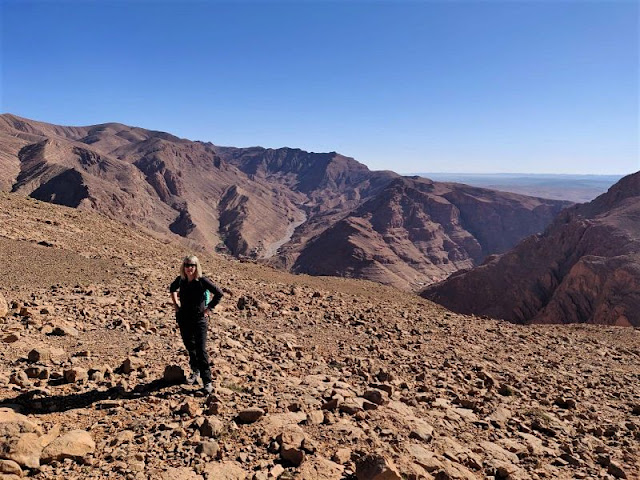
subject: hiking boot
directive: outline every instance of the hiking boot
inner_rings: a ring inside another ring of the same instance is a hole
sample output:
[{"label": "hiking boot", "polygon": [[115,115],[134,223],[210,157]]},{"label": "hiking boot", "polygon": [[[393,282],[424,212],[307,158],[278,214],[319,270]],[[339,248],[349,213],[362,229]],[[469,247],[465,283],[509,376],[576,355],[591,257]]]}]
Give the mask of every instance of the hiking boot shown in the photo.
[{"label": "hiking boot", "polygon": [[208,394],[211,394],[213,390],[213,385],[210,381],[209,383],[206,383],[203,388],[204,392]]},{"label": "hiking boot", "polygon": [[186,380],[186,384],[191,385],[195,384],[197,383],[200,376],[200,374],[198,370],[194,370],[191,374]]}]

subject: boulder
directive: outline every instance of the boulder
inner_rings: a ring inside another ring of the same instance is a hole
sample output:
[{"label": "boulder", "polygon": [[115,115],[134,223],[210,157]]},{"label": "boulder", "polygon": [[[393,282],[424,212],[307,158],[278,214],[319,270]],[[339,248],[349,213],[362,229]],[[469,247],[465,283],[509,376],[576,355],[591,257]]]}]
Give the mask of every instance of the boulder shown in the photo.
[{"label": "boulder", "polygon": [[22,469],[21,469],[19,464],[11,460],[0,460],[0,475],[5,476],[9,476],[14,475],[12,476],[22,477],[23,475]]},{"label": "boulder", "polygon": [[34,433],[41,435],[43,432],[40,426],[26,416],[16,412],[9,408],[0,408],[0,439],[12,433]]},{"label": "boulder", "polygon": [[253,423],[260,419],[265,413],[263,409],[256,407],[252,407],[243,410],[239,412],[237,418],[240,423],[248,424]]},{"label": "boulder", "polygon": [[207,464],[204,471],[208,476],[207,478],[219,480],[246,480],[248,475],[238,462],[232,461],[223,461],[221,462],[212,462]]},{"label": "boulder", "polygon": [[42,451],[42,447],[39,441],[39,435],[35,433],[23,433],[21,434],[12,434],[4,437],[0,442],[0,458],[7,460],[11,460],[23,467],[32,468],[38,468],[40,465],[40,456]]},{"label": "boulder", "polygon": [[281,447],[280,450],[280,454],[283,460],[295,466],[299,466],[304,461],[305,453],[302,448],[305,441],[305,434],[301,427],[297,425],[288,425],[284,427],[282,433],[276,438]]},{"label": "boulder", "polygon": [[402,477],[391,460],[381,455],[374,454],[361,458],[356,464],[356,474],[357,480],[402,480]]},{"label": "boulder", "polygon": [[88,431],[80,430],[73,430],[57,438],[46,447],[42,453],[41,460],[45,463],[57,460],[62,460],[66,458],[80,458],[90,453],[93,453],[95,449],[95,443]]},{"label": "boulder", "polygon": [[52,355],[50,349],[45,347],[37,347],[33,349],[28,353],[28,363],[46,363],[50,361]]},{"label": "boulder", "polygon": [[163,380],[168,383],[173,384],[180,384],[185,382],[186,378],[185,373],[182,367],[178,365],[166,365],[163,375]]},{"label": "boulder", "polygon": [[300,471],[296,478],[299,480],[340,480],[343,474],[344,468],[340,465],[324,458],[320,457],[312,457],[301,466]]},{"label": "boulder", "polygon": [[66,382],[69,383],[86,383],[88,380],[88,373],[86,369],[79,367],[75,367],[68,369],[64,370],[63,374]]}]

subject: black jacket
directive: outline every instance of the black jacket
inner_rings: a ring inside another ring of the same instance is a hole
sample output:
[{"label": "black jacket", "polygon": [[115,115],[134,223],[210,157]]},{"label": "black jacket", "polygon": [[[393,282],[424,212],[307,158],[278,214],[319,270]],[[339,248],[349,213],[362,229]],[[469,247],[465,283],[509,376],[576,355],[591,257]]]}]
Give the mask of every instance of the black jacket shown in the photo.
[{"label": "black jacket", "polygon": [[[181,306],[180,310],[184,312],[193,313],[204,313],[205,308],[213,309],[220,301],[223,295],[222,291],[207,277],[201,277],[190,282],[178,276],[171,284],[169,288],[171,293],[178,291]],[[211,300],[205,304],[205,292],[208,291],[212,293]]]}]

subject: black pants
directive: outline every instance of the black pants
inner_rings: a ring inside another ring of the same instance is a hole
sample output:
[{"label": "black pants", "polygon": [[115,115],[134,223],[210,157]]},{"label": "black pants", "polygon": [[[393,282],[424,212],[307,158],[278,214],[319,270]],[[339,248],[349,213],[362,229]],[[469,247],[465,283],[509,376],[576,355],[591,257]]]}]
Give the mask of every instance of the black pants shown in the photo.
[{"label": "black pants", "polygon": [[211,372],[209,364],[209,357],[206,350],[207,328],[207,318],[198,312],[183,312],[179,310],[176,315],[183,342],[188,352],[190,366],[192,370],[198,370],[204,384],[211,382]]}]

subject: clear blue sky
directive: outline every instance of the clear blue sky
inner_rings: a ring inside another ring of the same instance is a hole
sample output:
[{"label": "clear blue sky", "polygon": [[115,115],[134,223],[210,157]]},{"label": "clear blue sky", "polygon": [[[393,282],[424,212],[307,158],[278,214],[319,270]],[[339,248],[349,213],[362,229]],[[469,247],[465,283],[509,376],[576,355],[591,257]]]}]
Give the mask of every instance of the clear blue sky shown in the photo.
[{"label": "clear blue sky", "polygon": [[355,158],[372,168],[408,172],[510,172],[623,174],[639,170],[639,3],[635,1],[423,1],[263,2],[164,1],[58,1],[0,0],[2,20],[1,111],[56,124],[85,125],[114,121],[169,132],[185,138],[235,146],[296,147],[311,151],[336,151]]}]

